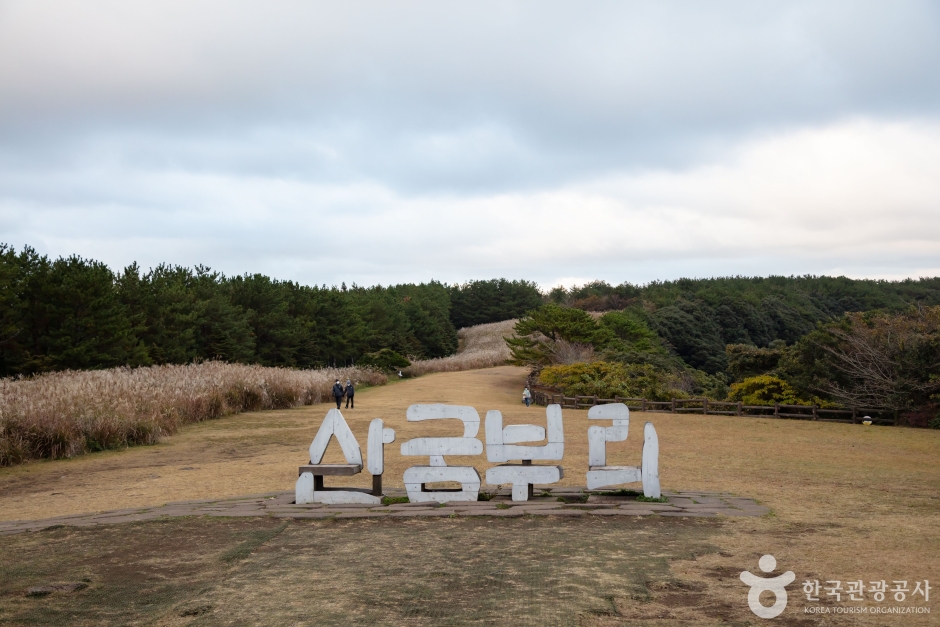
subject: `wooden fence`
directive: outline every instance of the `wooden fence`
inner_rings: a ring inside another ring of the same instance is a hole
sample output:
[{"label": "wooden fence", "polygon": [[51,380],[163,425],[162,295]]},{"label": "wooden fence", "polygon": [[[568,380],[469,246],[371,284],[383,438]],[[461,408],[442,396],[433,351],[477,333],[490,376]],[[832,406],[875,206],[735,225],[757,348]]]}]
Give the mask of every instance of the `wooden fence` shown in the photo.
[{"label": "wooden fence", "polygon": [[896,417],[881,410],[860,408],[856,409],[826,409],[813,405],[745,405],[740,402],[714,401],[705,398],[693,399],[673,399],[669,401],[651,401],[646,399],[617,397],[606,399],[595,396],[566,396],[548,391],[536,390],[531,393],[536,405],[560,404],[563,408],[583,409],[598,405],[613,403],[625,403],[631,411],[650,411],[680,413],[701,413],[707,415],[728,415],[796,419],[832,422],[859,423],[867,416],[871,417],[874,424],[896,425]]}]

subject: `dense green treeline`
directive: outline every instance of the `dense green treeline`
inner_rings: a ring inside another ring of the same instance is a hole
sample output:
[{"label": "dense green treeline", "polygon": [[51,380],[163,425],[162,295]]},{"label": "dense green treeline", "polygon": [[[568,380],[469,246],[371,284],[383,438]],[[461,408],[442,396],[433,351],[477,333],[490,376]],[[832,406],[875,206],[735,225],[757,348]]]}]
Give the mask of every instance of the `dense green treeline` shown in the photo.
[{"label": "dense green treeline", "polygon": [[499,279],[487,281],[475,281],[451,287],[451,301],[452,305],[451,320],[457,329],[475,325],[506,320],[518,317],[541,306],[543,302],[543,296],[534,282]]},{"label": "dense green treeline", "polygon": [[[435,282],[384,287],[311,287],[258,275],[228,277],[204,267],[187,268],[164,265],[144,271],[134,264],[117,273],[98,262],[74,256],[52,260],[29,248],[18,251],[0,244],[0,377],[56,370],[171,363],[217,358],[227,361],[291,367],[313,367],[367,362],[402,365],[402,356],[432,359],[455,352],[457,328],[525,316],[547,303],[560,306],[532,329],[555,334],[565,341],[552,345],[553,355],[525,353],[541,363],[575,363],[585,358],[579,345],[589,346],[596,358],[623,364],[631,374],[668,390],[681,389],[693,394],[712,390],[715,394],[748,377],[777,372],[803,394],[845,381],[813,354],[826,352],[812,338],[821,325],[831,324],[853,311],[896,313],[940,303],[940,278],[895,282],[826,277],[727,278],[657,282],[642,286],[596,282],[566,290],[558,288],[543,296],[534,282],[497,279],[450,285]],[[595,324],[582,310],[613,311]],[[536,345],[518,345],[517,351],[544,350]],[[652,373],[668,373],[668,377],[654,380]]]},{"label": "dense green treeline", "polygon": [[463,325],[497,321],[518,316],[542,301],[535,284],[501,279],[448,286],[437,282],[379,287],[309,287],[260,275],[228,277],[199,265],[195,269],[164,265],[143,272],[135,263],[117,274],[100,262],[75,256],[52,260],[27,247],[18,252],[8,245],[0,245],[0,377],[56,370],[189,362],[215,358],[227,361],[293,367],[356,364],[361,357],[387,349],[401,355],[430,358],[452,354],[457,348],[456,328]]},{"label": "dense green treeline", "polygon": [[881,310],[891,312],[903,311],[914,304],[940,305],[940,277],[894,282],[879,280],[856,280],[843,277],[774,277],[735,277],[708,279],[685,279],[634,286],[627,283],[617,286],[596,282],[568,289],[555,288],[547,297],[553,302],[575,308],[598,311],[628,309],[642,315],[653,330],[666,341],[672,350],[692,367],[713,374],[726,371],[728,364],[725,348],[728,344],[742,344],[765,347],[781,341],[791,345],[814,329],[818,323],[840,317],[847,312]]},{"label": "dense green treeline", "polygon": [[[569,394],[647,398],[657,400],[705,396],[715,400],[729,399],[750,405],[805,404],[869,411],[902,424],[940,428],[940,278],[898,282],[866,281],[824,277],[773,278],[767,279],[736,278],[658,283],[638,288],[627,284],[614,287],[601,282],[549,293],[550,302],[519,321],[515,328],[518,337],[507,339],[515,363],[533,366],[541,383]],[[596,318],[585,310],[611,310]]]}]

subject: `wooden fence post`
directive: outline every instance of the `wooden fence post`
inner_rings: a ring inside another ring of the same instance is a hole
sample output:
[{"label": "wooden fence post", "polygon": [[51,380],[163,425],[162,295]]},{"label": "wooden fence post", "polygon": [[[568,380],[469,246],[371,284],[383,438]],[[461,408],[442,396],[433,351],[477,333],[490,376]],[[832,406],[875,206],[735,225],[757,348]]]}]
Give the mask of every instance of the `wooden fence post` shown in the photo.
[{"label": "wooden fence post", "polygon": [[598,402],[598,396],[595,394],[593,398],[593,405],[596,406]]},{"label": "wooden fence post", "polygon": [[779,403],[776,403],[775,401],[774,408],[774,417],[779,417]]},{"label": "wooden fence post", "polygon": [[814,403],[812,407],[812,421],[816,421],[818,416],[817,413],[817,405]]},{"label": "wooden fence post", "polygon": [[743,407],[743,401],[738,401],[737,406],[737,411],[736,415],[740,416],[742,415]]},{"label": "wooden fence post", "polygon": [[676,399],[672,398],[674,399],[671,399],[671,412],[675,413],[676,409]]},{"label": "wooden fence post", "polygon": [[647,409],[647,401],[644,397],[644,399],[642,399],[641,407],[641,411],[644,411],[644,413]]},{"label": "wooden fence post", "polygon": [[703,414],[706,415],[708,414],[708,399],[704,397],[703,402]]}]

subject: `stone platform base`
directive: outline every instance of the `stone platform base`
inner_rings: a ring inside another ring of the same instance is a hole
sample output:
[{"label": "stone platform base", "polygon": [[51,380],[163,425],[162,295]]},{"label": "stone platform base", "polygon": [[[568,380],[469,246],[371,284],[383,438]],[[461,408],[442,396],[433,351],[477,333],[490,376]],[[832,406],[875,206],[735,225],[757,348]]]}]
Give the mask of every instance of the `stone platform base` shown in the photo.
[{"label": "stone platform base", "polygon": [[[308,518],[350,518],[462,516],[518,516],[529,515],[575,517],[592,516],[651,516],[674,517],[760,516],[770,513],[769,508],[759,505],[752,499],[729,494],[691,491],[679,492],[663,491],[664,503],[637,502],[635,494],[619,492],[589,491],[584,488],[567,488],[535,485],[535,496],[526,502],[512,502],[510,489],[486,492],[487,501],[444,503],[396,503],[385,505],[351,504],[333,505],[321,503],[294,505],[294,491],[211,500],[185,501],[156,506],[97,513],[72,515],[36,521],[16,521],[0,522],[0,535],[40,530],[59,525],[81,527],[152,520],[168,517],[194,516]],[[387,497],[406,497],[405,489],[387,489]]]}]

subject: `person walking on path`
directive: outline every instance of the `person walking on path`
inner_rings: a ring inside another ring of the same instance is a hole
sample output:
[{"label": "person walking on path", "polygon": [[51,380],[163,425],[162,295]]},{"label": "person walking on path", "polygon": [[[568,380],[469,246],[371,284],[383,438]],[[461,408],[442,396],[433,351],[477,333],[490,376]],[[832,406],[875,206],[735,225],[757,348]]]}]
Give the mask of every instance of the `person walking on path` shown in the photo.
[{"label": "person walking on path", "polygon": [[347,380],[345,388],[346,399],[346,403],[345,408],[354,408],[354,395],[355,391],[354,386],[351,380]]},{"label": "person walking on path", "polygon": [[341,407],[342,399],[345,394],[345,390],[337,378],[332,389],[332,394],[335,400],[338,411]]},{"label": "person walking on path", "polygon": [[523,392],[523,401],[527,407],[529,407],[532,399],[531,393],[528,387],[526,386]]}]

